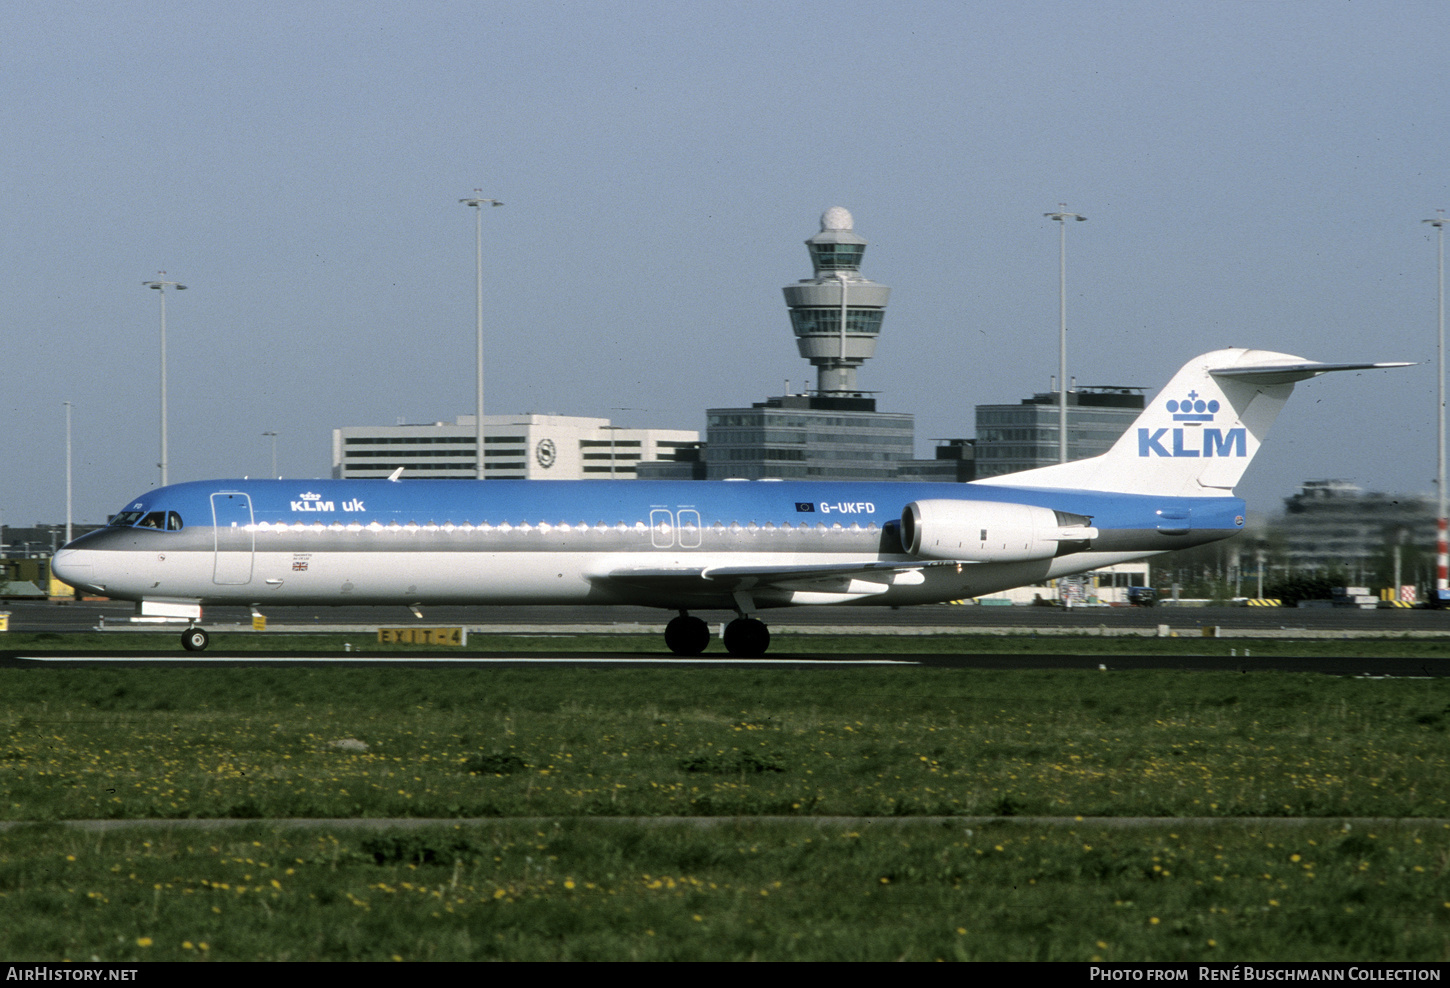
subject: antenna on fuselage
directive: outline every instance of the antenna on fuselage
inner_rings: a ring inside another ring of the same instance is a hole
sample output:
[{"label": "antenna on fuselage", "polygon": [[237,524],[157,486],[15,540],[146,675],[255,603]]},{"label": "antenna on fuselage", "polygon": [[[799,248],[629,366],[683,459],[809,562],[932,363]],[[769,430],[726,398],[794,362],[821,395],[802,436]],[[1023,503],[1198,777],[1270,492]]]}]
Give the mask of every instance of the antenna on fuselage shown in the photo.
[{"label": "antenna on fuselage", "polygon": [[392,482],[398,482],[405,468],[400,466],[389,475],[387,479]]}]

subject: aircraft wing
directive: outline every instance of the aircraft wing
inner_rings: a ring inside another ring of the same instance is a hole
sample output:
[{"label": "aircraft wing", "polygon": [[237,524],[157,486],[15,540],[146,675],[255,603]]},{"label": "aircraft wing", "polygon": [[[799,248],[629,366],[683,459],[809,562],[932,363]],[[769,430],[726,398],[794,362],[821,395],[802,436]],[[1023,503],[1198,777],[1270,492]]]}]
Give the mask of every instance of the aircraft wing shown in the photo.
[{"label": "aircraft wing", "polygon": [[686,593],[729,593],[761,589],[804,590],[843,593],[865,596],[884,593],[894,584],[914,585],[924,582],[921,570],[938,566],[958,566],[957,561],[859,562],[764,565],[709,565],[689,567],[629,567],[616,569],[592,578],[596,582],[620,584],[658,592],[667,591]]}]

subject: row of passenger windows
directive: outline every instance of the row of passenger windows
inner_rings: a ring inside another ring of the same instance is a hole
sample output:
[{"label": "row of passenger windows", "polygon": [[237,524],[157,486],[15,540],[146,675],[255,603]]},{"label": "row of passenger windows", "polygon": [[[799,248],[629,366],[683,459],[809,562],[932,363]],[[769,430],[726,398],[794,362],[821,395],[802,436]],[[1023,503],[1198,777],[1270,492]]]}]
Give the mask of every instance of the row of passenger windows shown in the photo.
[{"label": "row of passenger windows", "polygon": [[[543,523],[533,526],[526,522],[516,526],[504,523],[495,526],[487,523],[455,525],[450,523],[419,526],[415,521],[403,526],[393,522],[386,526],[373,521],[370,525],[334,523],[326,526],[319,523],[259,523],[255,526],[262,531],[310,530],[343,530],[424,529],[493,531],[508,532],[514,530],[523,531],[598,531],[647,531],[651,527],[640,521],[631,526],[622,521],[611,526],[603,523],[570,525],[566,523],[554,525]],[[176,512],[154,512],[128,511],[116,515],[109,524],[113,527],[132,527],[174,531],[183,529],[182,517]],[[772,531],[778,529],[784,531],[827,531],[825,523],[802,522],[795,526],[768,522],[762,526],[752,521],[745,525],[735,521],[727,527],[722,521],[709,526],[698,526],[718,531]],[[878,527],[872,521],[863,529],[872,532]],[[836,523],[830,528],[843,531],[846,526]],[[862,530],[860,523],[852,523],[850,530]],[[695,531],[697,526],[688,524],[682,528]],[[654,527],[666,531],[670,526],[660,525]]]},{"label": "row of passenger windows", "polygon": [[631,524],[621,521],[612,525],[600,522],[594,524],[546,523],[470,523],[455,524],[451,522],[420,524],[416,522],[401,523],[392,521],[385,525],[375,520],[365,525],[359,522],[343,523],[299,522],[258,522],[252,527],[261,532],[343,531],[354,532],[412,532],[425,531],[499,533],[601,532],[664,532],[676,527],[687,531],[732,532],[809,532],[878,531],[878,524],[853,522],[849,526],[837,521],[829,525],[823,522],[779,523],[733,522],[728,525],[718,521],[708,525],[688,523],[677,526],[663,522],[652,525],[642,521]]}]

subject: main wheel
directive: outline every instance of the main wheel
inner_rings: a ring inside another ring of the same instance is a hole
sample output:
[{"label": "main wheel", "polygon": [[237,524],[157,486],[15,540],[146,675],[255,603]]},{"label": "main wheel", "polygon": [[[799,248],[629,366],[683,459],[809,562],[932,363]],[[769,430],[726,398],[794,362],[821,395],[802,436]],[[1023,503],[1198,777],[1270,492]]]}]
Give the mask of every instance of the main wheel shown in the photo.
[{"label": "main wheel", "polygon": [[700,654],[708,646],[710,635],[708,624],[701,618],[681,614],[669,622],[665,630],[665,643],[675,655],[692,656]]},{"label": "main wheel", "polygon": [[723,637],[726,648],[733,657],[760,657],[768,650],[771,635],[766,625],[757,619],[740,617],[726,625]]},{"label": "main wheel", "polygon": [[188,628],[182,635],[181,641],[184,649],[193,652],[205,650],[209,644],[209,635],[203,628]]}]

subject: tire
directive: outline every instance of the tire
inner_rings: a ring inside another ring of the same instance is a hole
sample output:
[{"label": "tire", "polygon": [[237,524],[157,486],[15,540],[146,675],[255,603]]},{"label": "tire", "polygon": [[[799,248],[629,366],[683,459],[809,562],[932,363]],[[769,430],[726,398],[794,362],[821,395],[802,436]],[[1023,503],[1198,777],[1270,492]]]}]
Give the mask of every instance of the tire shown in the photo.
[{"label": "tire", "polygon": [[188,651],[197,652],[205,650],[209,644],[209,635],[203,628],[188,628],[182,635],[182,647]]},{"label": "tire", "polygon": [[703,619],[681,614],[670,621],[665,630],[665,643],[675,655],[692,656],[702,653],[709,644],[710,634],[708,625]]},{"label": "tire", "polygon": [[751,658],[763,656],[768,649],[770,641],[770,634],[766,625],[757,619],[751,618],[739,618],[726,625],[723,638],[727,651],[734,657]]}]

